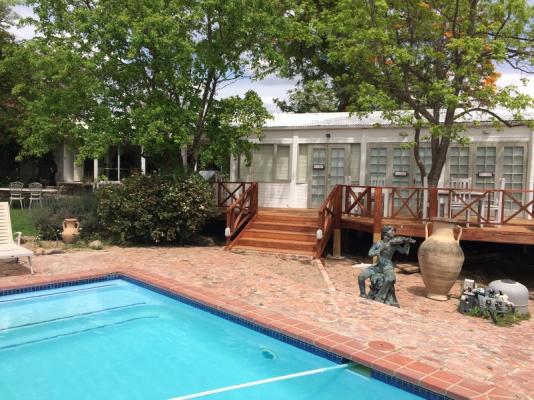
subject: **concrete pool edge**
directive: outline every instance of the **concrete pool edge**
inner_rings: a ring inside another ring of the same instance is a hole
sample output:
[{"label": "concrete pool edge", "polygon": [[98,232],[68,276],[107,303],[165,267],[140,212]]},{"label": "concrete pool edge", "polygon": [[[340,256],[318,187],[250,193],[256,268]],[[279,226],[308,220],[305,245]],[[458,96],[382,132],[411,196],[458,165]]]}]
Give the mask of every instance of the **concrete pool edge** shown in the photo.
[{"label": "concrete pool edge", "polygon": [[254,306],[240,300],[223,300],[217,295],[205,289],[187,285],[159,275],[136,269],[125,270],[113,268],[102,270],[90,270],[85,272],[48,276],[32,276],[18,277],[10,282],[3,282],[0,278],[0,292],[5,295],[51,288],[47,285],[60,284],[64,286],[80,284],[80,281],[123,278],[143,283],[201,304],[205,306],[245,320],[264,328],[306,343],[310,345],[371,368],[377,372],[378,378],[396,386],[395,382],[388,382],[388,376],[419,386],[433,392],[455,399],[514,399],[512,394],[503,389],[444,371],[405,356],[392,345],[386,342],[370,342],[366,344],[355,339],[314,326],[269,310]]}]

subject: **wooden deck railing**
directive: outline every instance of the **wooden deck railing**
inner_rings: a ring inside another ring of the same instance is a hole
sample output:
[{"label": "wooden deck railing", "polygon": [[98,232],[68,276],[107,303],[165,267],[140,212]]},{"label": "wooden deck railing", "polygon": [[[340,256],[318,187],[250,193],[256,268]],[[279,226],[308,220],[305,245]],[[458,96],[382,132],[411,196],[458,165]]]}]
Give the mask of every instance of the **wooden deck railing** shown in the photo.
[{"label": "wooden deck railing", "polygon": [[[374,217],[378,214],[385,218],[405,219],[422,221],[439,217],[453,219],[460,223],[501,225],[513,223],[520,224],[522,219],[534,219],[534,190],[500,189],[484,189],[472,188],[466,189],[442,188],[400,187],[385,186],[380,188],[381,202],[377,201],[376,191],[379,187],[351,185],[339,185],[332,192],[340,191],[344,200],[340,214],[350,216]],[[331,211],[336,214],[336,209]]]},{"label": "wooden deck railing", "polygon": [[251,182],[214,182],[215,199],[217,207],[222,208],[226,208],[232,205],[253,183]]},{"label": "wooden deck railing", "polygon": [[248,184],[248,188],[226,209],[226,230],[225,235],[228,241],[258,213],[258,182],[253,182]]},{"label": "wooden deck railing", "polygon": [[329,240],[334,228],[340,228],[342,203],[341,199],[342,189],[340,185],[336,185],[329,194],[319,209],[318,227],[315,258],[320,258]]}]

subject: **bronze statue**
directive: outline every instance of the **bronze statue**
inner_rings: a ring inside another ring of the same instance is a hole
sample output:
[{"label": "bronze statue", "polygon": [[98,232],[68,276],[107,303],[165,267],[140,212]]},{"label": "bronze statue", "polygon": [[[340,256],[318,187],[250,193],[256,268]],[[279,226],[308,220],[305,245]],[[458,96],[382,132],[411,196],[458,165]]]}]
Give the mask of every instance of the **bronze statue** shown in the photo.
[{"label": "bronze statue", "polygon": [[[364,270],[358,275],[358,280],[360,292],[360,297],[371,299],[383,303],[395,306],[400,307],[396,297],[394,285],[396,280],[394,269],[395,265],[392,260],[393,256],[396,252],[403,254],[408,254],[410,249],[410,245],[416,241],[412,238],[400,236],[396,236],[396,232],[394,226],[385,225],[382,230],[382,239],[373,244],[368,254],[371,257],[377,257],[377,262]],[[366,295],[365,282],[368,278],[370,281],[370,289]]]}]

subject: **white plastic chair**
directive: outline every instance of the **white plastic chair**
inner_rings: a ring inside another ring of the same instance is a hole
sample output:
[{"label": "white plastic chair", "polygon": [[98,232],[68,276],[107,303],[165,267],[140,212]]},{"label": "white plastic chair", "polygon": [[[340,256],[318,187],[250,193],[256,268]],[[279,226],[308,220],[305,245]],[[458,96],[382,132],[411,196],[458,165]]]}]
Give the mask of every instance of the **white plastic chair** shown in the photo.
[{"label": "white plastic chair", "polygon": [[24,208],[23,203],[23,195],[22,191],[24,184],[21,182],[15,181],[17,182],[12,182],[9,184],[10,194],[10,198],[9,205],[11,206],[13,201],[19,201],[22,209]]},{"label": "white plastic chair", "polygon": [[[382,193],[383,201],[383,214],[384,218],[389,216],[389,211],[390,207],[389,203],[390,197],[389,189],[384,189]],[[373,175],[370,179],[370,186],[373,187],[382,187],[386,186],[386,178],[382,176],[378,177]]]},{"label": "white plastic chair", "polygon": [[[449,218],[452,218],[454,208],[455,209],[462,209],[466,207],[466,205],[470,203],[471,199],[471,193],[467,190],[471,188],[472,178],[463,178],[459,179],[451,179],[449,184],[450,188],[455,189],[455,191],[451,197],[451,201],[449,207]],[[468,223],[470,218],[470,211],[469,207],[466,211],[466,216]]]},{"label": "white plastic chair", "polygon": [[7,202],[0,202],[0,259],[14,259],[18,262],[19,257],[28,257],[29,268],[32,274],[34,273],[30,258],[35,254],[30,250],[20,246],[21,232],[16,232],[17,238],[17,242],[14,242],[9,209],[9,206]]},{"label": "white plastic chair", "polygon": [[[489,198],[488,203],[484,202],[482,206],[482,214],[485,218],[487,209],[488,206],[490,213],[489,218],[489,222],[501,222],[502,217],[501,212],[501,207],[503,200],[503,191],[497,192],[492,192]],[[504,190],[506,186],[506,179],[502,177],[499,181],[499,189]],[[494,217],[492,220],[492,214],[493,213]]]},{"label": "white plastic chair", "polygon": [[29,184],[30,197],[29,201],[29,208],[31,208],[33,202],[38,202],[39,204],[41,208],[42,206],[42,194],[43,188],[41,183],[35,182]]},{"label": "white plastic chair", "polygon": [[372,176],[370,179],[370,186],[377,187],[383,187],[386,185],[386,181],[385,177],[380,177]]}]

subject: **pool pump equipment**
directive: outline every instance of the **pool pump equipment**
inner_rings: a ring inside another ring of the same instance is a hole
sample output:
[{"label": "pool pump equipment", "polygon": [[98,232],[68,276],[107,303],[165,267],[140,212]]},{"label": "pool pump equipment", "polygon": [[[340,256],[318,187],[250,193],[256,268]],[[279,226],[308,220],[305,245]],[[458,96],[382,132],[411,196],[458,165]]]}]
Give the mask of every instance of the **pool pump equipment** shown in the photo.
[{"label": "pool pump equipment", "polygon": [[465,280],[469,282],[464,282],[464,290],[460,299],[459,310],[462,313],[467,313],[476,308],[478,308],[482,311],[487,311],[494,323],[497,323],[496,315],[513,314],[517,311],[514,303],[510,301],[508,295],[503,293],[501,290],[496,290],[490,287],[486,288],[476,288],[473,281],[469,280]]}]

